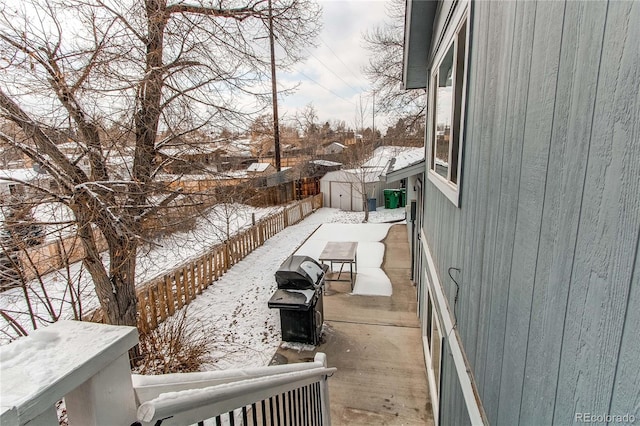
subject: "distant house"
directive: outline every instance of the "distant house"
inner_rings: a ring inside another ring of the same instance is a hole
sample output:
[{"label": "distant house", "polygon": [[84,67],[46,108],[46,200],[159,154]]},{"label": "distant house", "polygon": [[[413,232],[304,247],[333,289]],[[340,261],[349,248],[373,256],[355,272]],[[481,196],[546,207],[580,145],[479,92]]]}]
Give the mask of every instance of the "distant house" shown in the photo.
[{"label": "distant house", "polygon": [[640,25],[640,2],[492,2],[460,0],[456,2],[409,0],[407,4],[403,80],[406,88],[428,88],[426,158],[421,179],[416,180],[420,241],[414,253],[418,303],[429,388],[436,425],[486,424],[505,425],[599,423],[632,423],[640,419],[640,249]]},{"label": "distant house", "polygon": [[32,169],[20,168],[22,169],[14,169],[0,170],[0,197],[15,196],[20,197],[35,193],[35,189],[29,187],[29,184],[41,185],[43,180],[51,180],[47,174],[39,173]]},{"label": "distant house", "polygon": [[157,152],[158,157],[157,160],[166,172],[180,174],[187,173],[185,174],[201,173],[206,170],[211,171],[217,170],[217,164],[220,158],[220,155],[216,147],[208,144],[183,144],[164,147]]},{"label": "distant house", "polygon": [[276,172],[276,168],[269,163],[265,163],[257,162],[249,165],[246,171],[250,174],[260,174],[264,175],[271,174]]},{"label": "distant house", "polygon": [[344,144],[337,142],[333,142],[323,148],[323,152],[325,155],[336,154],[342,153],[346,147]]},{"label": "distant house", "polygon": [[360,134],[356,134],[352,136],[354,137],[349,137],[345,139],[345,145],[350,146],[348,145],[353,145],[357,143],[361,143],[363,139],[363,136]]}]

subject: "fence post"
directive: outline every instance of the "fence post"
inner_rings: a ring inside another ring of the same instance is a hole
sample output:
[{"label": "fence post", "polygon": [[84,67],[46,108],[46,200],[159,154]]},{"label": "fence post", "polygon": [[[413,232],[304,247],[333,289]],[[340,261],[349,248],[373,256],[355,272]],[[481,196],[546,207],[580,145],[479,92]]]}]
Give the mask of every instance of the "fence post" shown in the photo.
[{"label": "fence post", "polygon": [[173,292],[172,281],[170,276],[169,275],[165,275],[164,280],[164,285],[166,293],[167,298],[168,312],[169,315],[173,315],[175,313],[175,309]]},{"label": "fence post", "polygon": [[227,241],[224,245],[224,266],[223,271],[225,272],[229,269],[230,265],[230,261],[229,244],[229,240],[227,240]]},{"label": "fence post", "polygon": [[153,287],[151,285],[147,290],[149,305],[149,315],[150,329],[152,330],[156,328],[158,324],[157,319],[157,309],[156,304],[157,302]]},{"label": "fence post", "polygon": [[160,321],[164,321],[167,317],[167,304],[166,289],[163,281],[156,281],[155,286],[158,296],[158,303],[159,307]]},{"label": "fence post", "polygon": [[182,285],[180,277],[180,271],[174,271],[174,273],[173,273],[176,289],[177,307],[179,311],[180,308],[181,310],[184,305],[182,295],[183,292]]},{"label": "fence post", "polygon": [[144,292],[142,292],[137,295],[138,301],[138,327],[141,332],[145,333],[150,331],[149,326],[147,315],[148,315],[147,308],[147,301]]}]

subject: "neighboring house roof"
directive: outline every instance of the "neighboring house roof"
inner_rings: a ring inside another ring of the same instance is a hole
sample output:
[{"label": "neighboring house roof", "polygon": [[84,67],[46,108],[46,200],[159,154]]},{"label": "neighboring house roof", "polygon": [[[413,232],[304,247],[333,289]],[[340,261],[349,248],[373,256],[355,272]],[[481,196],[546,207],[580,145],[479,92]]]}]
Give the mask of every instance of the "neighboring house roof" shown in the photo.
[{"label": "neighboring house roof", "polygon": [[396,157],[405,151],[414,150],[414,147],[396,146],[382,146],[375,149],[371,156],[367,161],[362,164],[362,167],[370,168],[371,167],[376,167],[381,168],[386,167],[390,159]]},{"label": "neighboring house roof", "polygon": [[311,160],[310,163],[321,166],[330,167],[335,167],[340,166],[343,164],[342,163],[326,160]]},{"label": "neighboring house roof", "polygon": [[13,181],[19,181],[28,182],[33,180],[37,178],[41,175],[32,169],[28,168],[23,168],[19,169],[12,169],[0,170],[0,182],[5,183],[13,183]]},{"label": "neighboring house roof", "polygon": [[252,155],[253,142],[249,139],[236,139],[238,140],[233,140],[221,142],[216,144],[217,149],[218,148],[228,156],[245,157],[251,157]]},{"label": "neighboring house roof", "polygon": [[388,182],[395,182],[423,172],[425,161],[425,154],[424,147],[417,147],[403,152],[390,160],[381,175],[381,180]]},{"label": "neighboring house roof", "polygon": [[390,172],[401,169],[406,167],[417,163],[425,159],[425,154],[424,147],[419,147],[404,152],[395,157],[395,161],[392,168],[388,170],[391,171]]},{"label": "neighboring house roof", "polygon": [[68,142],[60,143],[55,146],[61,151],[73,151],[77,150],[80,151],[84,151],[85,149],[85,144],[79,141],[75,141],[69,140]]},{"label": "neighboring house roof", "polygon": [[252,163],[247,169],[248,172],[263,172],[268,171],[269,167],[273,168],[273,166],[269,163]]},{"label": "neighboring house roof", "polygon": [[179,147],[175,146],[171,147],[165,147],[158,151],[160,153],[168,156],[173,157],[188,155],[203,155],[215,153],[219,149],[217,148],[204,145],[184,145]]}]

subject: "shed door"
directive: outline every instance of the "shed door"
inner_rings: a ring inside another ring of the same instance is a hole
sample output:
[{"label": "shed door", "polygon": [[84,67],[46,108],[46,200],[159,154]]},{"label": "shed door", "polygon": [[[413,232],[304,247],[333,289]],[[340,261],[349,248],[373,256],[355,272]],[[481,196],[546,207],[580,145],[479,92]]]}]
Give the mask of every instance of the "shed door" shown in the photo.
[{"label": "shed door", "polygon": [[344,182],[330,182],[330,192],[331,196],[330,201],[330,207],[334,208],[338,208],[342,210],[352,210],[351,184]]}]

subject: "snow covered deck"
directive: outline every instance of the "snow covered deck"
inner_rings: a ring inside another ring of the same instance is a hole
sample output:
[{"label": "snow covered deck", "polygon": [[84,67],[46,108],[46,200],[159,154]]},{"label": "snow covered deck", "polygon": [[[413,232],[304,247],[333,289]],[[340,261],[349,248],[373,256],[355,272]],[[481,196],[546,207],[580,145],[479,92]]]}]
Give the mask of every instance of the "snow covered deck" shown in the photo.
[{"label": "snow covered deck", "polygon": [[135,401],[129,368],[128,350],[138,343],[137,329],[130,327],[115,326],[73,321],[60,321],[44,329],[40,329],[14,343],[0,347],[0,376],[2,380],[0,388],[0,421],[1,425],[44,424],[58,424],[55,403],[64,397],[71,424],[130,424],[136,413]]}]

